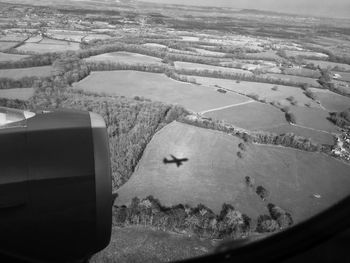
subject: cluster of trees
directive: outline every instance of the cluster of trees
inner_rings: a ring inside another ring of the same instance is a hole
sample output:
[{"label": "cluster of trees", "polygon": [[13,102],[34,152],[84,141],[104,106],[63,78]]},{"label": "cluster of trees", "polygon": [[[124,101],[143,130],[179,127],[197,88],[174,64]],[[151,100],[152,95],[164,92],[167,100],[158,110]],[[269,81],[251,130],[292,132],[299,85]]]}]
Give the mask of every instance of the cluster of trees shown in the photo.
[{"label": "cluster of trees", "polygon": [[149,196],[144,199],[134,198],[129,206],[114,207],[114,224],[119,226],[134,225],[146,225],[155,227],[162,230],[181,232],[185,231],[203,238],[241,238],[249,233],[251,226],[251,219],[246,215],[234,209],[233,205],[223,204],[220,214],[216,214],[206,206],[200,204],[195,207],[180,204],[170,207],[162,206],[160,202],[152,196]]},{"label": "cluster of trees", "polygon": [[143,199],[133,198],[129,206],[113,206],[114,219],[113,223],[118,226],[138,225],[151,226],[164,231],[183,232],[196,235],[201,238],[221,239],[228,238],[238,239],[246,236],[255,231],[260,233],[267,232],[272,232],[287,228],[293,224],[292,216],[281,208],[271,203],[267,205],[269,211],[269,215],[260,215],[257,219],[257,224],[256,229],[253,228],[252,219],[248,216],[235,209],[232,205],[224,203],[219,214],[215,214],[214,212],[204,205],[200,204],[195,207],[187,205],[180,204],[169,207],[163,206],[160,202],[151,195]]},{"label": "cluster of trees", "polygon": [[5,89],[22,88],[26,88],[31,87],[36,84],[34,83],[40,82],[48,78],[43,78],[32,76],[34,77],[25,77],[18,79],[6,78],[0,78],[0,89]]},{"label": "cluster of trees", "polygon": [[344,128],[347,126],[349,126],[350,128],[350,108],[347,109],[341,112],[334,112],[330,113],[330,115],[328,119],[334,123],[336,125],[342,128]]}]

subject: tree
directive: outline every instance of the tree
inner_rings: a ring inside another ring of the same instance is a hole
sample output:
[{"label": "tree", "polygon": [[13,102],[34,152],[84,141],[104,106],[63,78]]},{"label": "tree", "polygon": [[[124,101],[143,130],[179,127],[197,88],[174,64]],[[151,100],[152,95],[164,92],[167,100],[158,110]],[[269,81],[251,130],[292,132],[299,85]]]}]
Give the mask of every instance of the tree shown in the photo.
[{"label": "tree", "polygon": [[262,186],[258,186],[256,189],[256,192],[259,197],[263,200],[264,200],[269,196],[269,192]]}]

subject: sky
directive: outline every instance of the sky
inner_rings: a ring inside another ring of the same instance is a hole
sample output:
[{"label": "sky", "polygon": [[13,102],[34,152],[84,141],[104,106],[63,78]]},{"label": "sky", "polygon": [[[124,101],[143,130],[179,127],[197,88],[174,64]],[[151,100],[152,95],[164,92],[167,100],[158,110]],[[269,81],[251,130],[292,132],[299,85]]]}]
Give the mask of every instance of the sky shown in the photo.
[{"label": "sky", "polygon": [[143,0],[141,1],[174,4],[183,4],[198,5],[221,6],[226,6],[235,8],[239,8],[256,9],[273,11],[298,14],[305,15],[324,16],[329,17],[350,18],[350,0]]}]

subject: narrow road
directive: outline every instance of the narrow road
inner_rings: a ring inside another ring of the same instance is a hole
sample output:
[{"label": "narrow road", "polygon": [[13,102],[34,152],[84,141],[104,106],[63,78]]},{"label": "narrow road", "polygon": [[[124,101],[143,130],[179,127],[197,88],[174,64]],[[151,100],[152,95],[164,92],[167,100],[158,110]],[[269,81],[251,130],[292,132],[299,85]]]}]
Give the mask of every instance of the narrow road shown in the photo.
[{"label": "narrow road", "polygon": [[220,110],[233,107],[236,106],[238,106],[250,103],[255,102],[254,100],[250,100],[248,101],[236,104],[234,104],[226,106],[221,107],[208,110],[200,112],[202,114],[208,113],[211,112]]}]

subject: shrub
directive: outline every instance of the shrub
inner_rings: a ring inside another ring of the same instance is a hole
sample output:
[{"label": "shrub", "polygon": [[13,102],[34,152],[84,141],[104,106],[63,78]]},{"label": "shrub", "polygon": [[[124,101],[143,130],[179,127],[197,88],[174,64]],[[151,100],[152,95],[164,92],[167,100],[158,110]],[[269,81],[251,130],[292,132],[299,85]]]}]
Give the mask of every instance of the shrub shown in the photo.
[{"label": "shrub", "polygon": [[246,151],[246,147],[244,143],[239,143],[238,147],[243,151]]},{"label": "shrub", "polygon": [[254,179],[248,176],[245,177],[245,182],[248,187],[253,187],[254,185]]},{"label": "shrub", "polygon": [[276,85],[272,87],[272,89],[273,91],[277,91],[278,90],[278,86]]},{"label": "shrub", "polygon": [[264,200],[269,196],[269,192],[262,186],[258,186],[256,190],[257,195],[263,200]]},{"label": "shrub", "polygon": [[243,158],[243,154],[239,151],[238,153],[237,151],[237,155],[239,158]]},{"label": "shrub", "polygon": [[273,220],[270,216],[266,215],[260,215],[258,218],[257,222],[257,226],[256,231],[260,233],[271,232],[273,232],[279,229],[279,225],[278,225],[277,221]]},{"label": "shrub", "polygon": [[287,121],[291,123],[296,123],[296,118],[294,114],[290,112],[286,112],[285,115]]},{"label": "shrub", "polygon": [[267,205],[269,211],[272,218],[273,219],[277,221],[281,229],[282,228],[286,228],[292,225],[293,223],[293,221],[292,216],[281,208],[271,203],[269,203],[268,206]]}]

